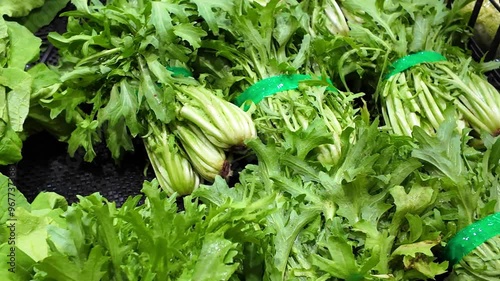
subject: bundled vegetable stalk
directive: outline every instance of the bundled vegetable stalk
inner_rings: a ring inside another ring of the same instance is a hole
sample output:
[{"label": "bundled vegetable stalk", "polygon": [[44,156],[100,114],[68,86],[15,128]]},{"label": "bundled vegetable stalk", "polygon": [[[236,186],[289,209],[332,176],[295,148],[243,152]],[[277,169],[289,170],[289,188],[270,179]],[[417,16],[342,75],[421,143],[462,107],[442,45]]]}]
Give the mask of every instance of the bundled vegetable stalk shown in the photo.
[{"label": "bundled vegetable stalk", "polygon": [[[447,281],[460,280],[468,281],[471,280],[496,280],[500,274],[500,236],[499,232],[500,226],[499,212],[474,223],[467,228],[460,231],[447,246],[448,254],[455,263],[451,275],[446,279]],[[469,252],[470,248],[474,248]]]},{"label": "bundled vegetable stalk", "polygon": [[500,128],[500,95],[481,72],[479,67],[471,62],[471,58],[458,48],[453,46],[457,41],[464,39],[464,18],[459,16],[458,12],[467,1],[455,1],[452,8],[448,9],[443,1],[436,2],[430,9],[428,1],[386,1],[380,7],[375,0],[357,1],[346,0],[342,2],[344,9],[361,18],[364,24],[350,22],[351,31],[349,36],[353,50],[345,55],[339,66],[352,72],[355,68],[351,67],[357,60],[370,61],[376,66],[373,70],[380,78],[377,86],[376,97],[387,127],[394,133],[400,135],[411,135],[414,126],[418,126],[429,132],[435,132],[444,119],[444,112],[451,104],[456,108],[455,115],[458,131],[469,126],[479,133],[486,132],[497,136]]},{"label": "bundled vegetable stalk", "polygon": [[315,37],[322,33],[329,33],[335,35],[342,35],[347,36],[349,32],[346,15],[339,4],[336,0],[309,0],[307,1],[303,1],[310,17],[309,30],[309,34]]},{"label": "bundled vegetable stalk", "polygon": [[[426,65],[420,65],[388,79],[381,95],[381,100],[386,101],[383,110],[384,116],[394,133],[402,135],[410,135],[414,126],[420,126],[430,132],[435,131],[444,120],[443,112],[451,103],[457,107],[456,114],[458,129],[462,130],[465,126],[472,127],[478,133],[487,132],[495,136],[500,134],[500,94],[487,80],[483,75],[470,70],[471,58],[466,61],[446,62],[437,62]],[[412,96],[415,92],[416,97]]]},{"label": "bundled vegetable stalk", "polygon": [[185,123],[183,124],[179,124],[175,126],[175,131],[195,169],[200,175],[202,177],[207,180],[212,181],[219,175],[226,177],[230,175],[230,169],[229,164],[226,160],[226,156],[224,152],[221,148],[215,146],[199,128],[192,124]]},{"label": "bundled vegetable stalk", "polygon": [[245,147],[245,141],[256,137],[256,133],[255,126],[249,114],[244,113],[240,108],[218,96],[212,90],[202,87],[190,86],[186,86],[180,88],[177,98],[182,105],[178,111],[179,118],[187,120],[198,126],[212,144],[223,149],[240,149]]},{"label": "bundled vegetable stalk", "polygon": [[[255,137],[255,127],[247,113],[217,95],[215,90],[209,89],[191,76],[186,64],[195,56],[203,38],[207,35],[201,25],[204,7],[199,7],[196,1],[111,1],[105,5],[96,0],[89,4],[85,1],[73,0],[76,10],[65,13],[68,18],[67,31],[63,34],[50,33],[49,39],[61,52],[60,70],[62,86],[59,92],[43,99],[45,107],[50,109],[50,118],[77,112],[82,116],[68,141],[71,155],[81,146],[86,150],[85,161],[92,161],[95,156],[93,145],[101,141],[103,135],[114,159],[119,159],[124,151],[134,150],[132,139],[142,137],[156,175],[161,185],[170,192],[185,194],[192,192],[199,184],[200,176],[210,181],[218,174],[225,176],[231,174],[225,156],[220,149],[230,150],[234,147],[242,148],[247,140]],[[217,18],[207,18],[206,24],[217,26]],[[207,138],[212,143],[202,144]],[[214,13],[225,7],[214,9]],[[180,133],[175,133],[175,125]]]},{"label": "bundled vegetable stalk", "polygon": [[[211,72],[214,84],[222,85],[224,79],[228,98],[252,114],[259,137],[267,143],[275,142],[279,144],[283,142],[283,135],[287,132],[294,132],[309,128],[311,120],[320,118],[326,123],[332,134],[335,143],[318,151],[323,162],[336,162],[341,148],[340,135],[343,129],[353,125],[357,110],[353,105],[353,100],[363,95],[340,92],[332,84],[329,78],[322,74],[324,72],[321,66],[316,64],[310,54],[312,36],[308,34],[311,20],[326,22],[324,18],[309,18],[307,2],[298,3],[293,1],[269,1],[262,3],[245,0],[235,1],[234,9],[226,15],[228,24],[221,27],[220,34],[216,39],[203,41],[199,60],[196,68],[203,72]],[[213,59],[214,53],[218,58]],[[228,70],[232,73],[227,75]]]},{"label": "bundled vegetable stalk", "polygon": [[180,195],[186,195],[191,193],[199,186],[200,180],[199,176],[193,170],[192,165],[188,160],[186,156],[179,146],[173,135],[168,132],[164,125],[156,125],[154,121],[149,124],[150,130],[150,134],[144,137],[144,144],[160,186],[170,194],[176,192]]}]

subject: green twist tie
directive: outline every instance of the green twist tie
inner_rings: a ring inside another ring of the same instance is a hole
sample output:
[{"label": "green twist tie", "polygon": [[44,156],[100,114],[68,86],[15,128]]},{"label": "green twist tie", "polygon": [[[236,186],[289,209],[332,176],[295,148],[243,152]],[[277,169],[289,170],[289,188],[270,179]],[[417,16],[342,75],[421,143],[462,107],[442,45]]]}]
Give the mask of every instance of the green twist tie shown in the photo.
[{"label": "green twist tie", "polygon": [[[294,74],[292,75],[281,75],[275,76],[261,80],[251,86],[247,89],[235,99],[234,103],[239,106],[243,104],[248,101],[252,101],[253,103],[257,104],[265,98],[265,97],[273,95],[277,93],[285,91],[292,90],[299,88],[299,84],[304,81],[313,80],[313,79],[310,75],[298,74]],[[338,91],[333,85],[330,79],[326,79],[330,85],[327,89],[334,91]]]},{"label": "green twist tie", "polygon": [[450,262],[453,265],[459,262],[463,257],[467,255],[476,248],[488,240],[500,234],[500,213],[495,213],[466,227],[460,231],[450,240],[445,249],[445,253],[447,258]]},{"label": "green twist tie", "polygon": [[178,76],[185,77],[191,77],[192,75],[192,73],[187,69],[183,67],[167,67],[167,70],[173,73],[172,76],[175,77],[180,77]]},{"label": "green twist tie", "polygon": [[385,79],[389,79],[392,76],[399,73],[404,71],[416,65],[423,63],[443,61],[447,61],[445,57],[439,53],[432,51],[424,51],[409,55],[408,55],[396,61],[392,66],[393,70],[386,75]]}]

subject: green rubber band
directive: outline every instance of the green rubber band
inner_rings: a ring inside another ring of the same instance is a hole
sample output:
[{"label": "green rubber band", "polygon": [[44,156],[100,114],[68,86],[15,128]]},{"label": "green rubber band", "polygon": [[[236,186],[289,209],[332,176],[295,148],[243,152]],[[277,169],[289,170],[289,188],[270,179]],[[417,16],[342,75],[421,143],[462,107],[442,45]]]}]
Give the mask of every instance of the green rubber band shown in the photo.
[{"label": "green rubber band", "polygon": [[399,73],[404,71],[416,65],[423,63],[443,61],[447,61],[445,57],[439,53],[432,51],[424,51],[406,56],[396,61],[392,66],[393,70],[386,75],[385,79],[389,79],[392,76]]},{"label": "green rubber band", "polygon": [[167,67],[167,70],[171,71],[173,73],[172,76],[175,77],[183,76],[184,77],[192,77],[192,73],[187,69],[183,67]]},{"label": "green rubber band", "polygon": [[[237,97],[234,101],[235,104],[239,106],[243,105],[246,101],[251,101],[256,104],[257,104],[266,97],[273,95],[277,93],[289,90],[293,90],[299,88],[299,84],[304,81],[313,80],[313,79],[310,75],[298,74],[292,75],[281,75],[275,76],[261,80],[256,83],[250,87]],[[330,86],[327,88],[333,91],[337,91],[337,89],[333,86],[332,82],[328,79]]]},{"label": "green rubber band", "polygon": [[476,248],[488,240],[500,234],[500,213],[495,213],[466,227],[460,231],[450,240],[445,249],[445,253],[447,258],[450,262],[453,265],[459,262],[463,257],[467,255]]}]

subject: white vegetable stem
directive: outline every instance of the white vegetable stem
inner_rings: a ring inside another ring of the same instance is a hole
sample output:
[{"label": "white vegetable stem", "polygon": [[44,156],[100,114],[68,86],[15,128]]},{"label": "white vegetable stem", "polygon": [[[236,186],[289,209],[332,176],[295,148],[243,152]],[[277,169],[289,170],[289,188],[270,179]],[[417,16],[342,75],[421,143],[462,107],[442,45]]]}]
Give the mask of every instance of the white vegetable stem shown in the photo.
[{"label": "white vegetable stem", "polygon": [[174,194],[175,192],[179,195],[188,195],[198,188],[200,182],[200,178],[194,171],[189,161],[182,153],[179,147],[176,146],[174,136],[170,135],[165,125],[159,126],[150,121],[150,133],[144,137],[144,142],[147,153],[157,179],[161,187],[170,195]]},{"label": "white vegetable stem", "polygon": [[446,75],[436,75],[436,79],[440,80],[449,85],[449,90],[455,92],[455,102],[459,104],[459,108],[474,128],[480,132],[485,131],[495,136],[500,134],[500,94],[487,80],[468,70],[464,75],[459,76],[452,71],[447,65],[437,65],[437,68],[446,73]]},{"label": "white vegetable stem", "polygon": [[245,146],[245,142],[256,137],[256,129],[250,115],[235,105],[219,97],[209,90],[201,86],[181,86],[177,97],[182,105],[179,111],[180,117],[189,121],[196,125],[214,145],[220,148],[225,149]]},{"label": "white vegetable stem", "polygon": [[226,158],[223,150],[215,146],[209,141],[201,130],[192,124],[187,123],[177,124],[175,126],[175,133],[179,138],[182,145],[188,156],[191,163],[196,171],[206,180],[213,181],[217,175],[221,175],[222,174],[226,164]]}]

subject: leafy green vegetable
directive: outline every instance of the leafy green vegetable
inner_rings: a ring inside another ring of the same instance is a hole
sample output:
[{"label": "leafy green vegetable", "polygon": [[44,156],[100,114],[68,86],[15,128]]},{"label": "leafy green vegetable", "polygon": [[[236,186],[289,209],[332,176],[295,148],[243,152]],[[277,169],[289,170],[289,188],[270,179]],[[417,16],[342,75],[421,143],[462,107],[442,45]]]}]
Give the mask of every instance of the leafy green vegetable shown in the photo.
[{"label": "leafy green vegetable", "polygon": [[[134,150],[132,139],[142,137],[155,173],[162,187],[170,193],[187,194],[197,188],[201,177],[192,170],[193,165],[204,179],[213,180],[219,173],[225,177],[231,172],[225,164],[225,154],[219,149],[229,149],[243,150],[246,140],[256,137],[255,127],[249,115],[236,106],[220,97],[217,91],[209,88],[199,80],[189,75],[188,63],[195,57],[203,39],[208,35],[203,24],[205,8],[192,1],[113,1],[104,5],[98,1],[73,1],[77,9],[63,14],[68,17],[67,31],[63,34],[51,33],[48,39],[59,49],[62,64],[58,68],[61,84],[60,90],[43,98],[41,106],[49,110],[48,115],[53,119],[64,117],[69,124],[77,123],[68,139],[65,132],[59,138],[68,141],[68,151],[72,156],[80,147],[85,150],[84,160],[92,161],[95,157],[94,145],[104,140],[115,159],[119,160],[124,152]],[[200,145],[188,142],[187,134],[197,132],[212,143],[205,145]],[[194,127],[184,131],[183,138],[173,132],[174,123],[182,125],[185,121]],[[212,6],[210,13],[223,13],[233,6],[221,4]],[[199,157],[218,154],[216,164]],[[218,19],[206,18],[212,28],[218,25]],[[173,142],[182,143],[170,151]],[[193,144],[202,151],[192,151]],[[80,25],[80,21],[86,21],[86,25]]]},{"label": "leafy green vegetable", "polygon": [[182,145],[197,172],[204,178],[213,182],[216,176],[221,175],[228,164],[226,161],[226,156],[222,150],[211,143],[201,130],[200,130],[191,124],[181,125],[183,124],[175,124],[175,133],[179,138]]},{"label": "leafy green vegetable", "polygon": [[22,140],[12,128],[10,128],[6,122],[2,120],[0,123],[0,152],[1,158],[0,165],[5,165],[15,163],[19,161],[22,157],[21,153],[22,145]]},{"label": "leafy green vegetable", "polygon": [[453,271],[447,280],[451,281],[456,280],[491,280],[498,277],[500,273],[498,269],[500,261],[498,258],[499,254],[498,252],[499,246],[499,237],[497,236],[491,239],[490,239],[478,247],[465,257],[456,265],[454,267]]},{"label": "leafy green vegetable", "polygon": [[42,6],[32,10],[29,14],[21,18],[15,19],[20,23],[27,28],[32,32],[36,32],[41,28],[48,25],[55,19],[59,12],[65,8],[71,0],[50,0],[45,2]]},{"label": "leafy green vegetable", "polygon": [[[156,280],[190,279],[211,280],[287,280],[291,279],[336,280],[428,280],[447,273],[448,262],[438,259],[437,250],[463,226],[494,211],[498,198],[498,167],[492,154],[499,139],[485,133],[486,154],[468,152],[467,139],[455,130],[453,117],[450,113],[436,134],[428,134],[417,127],[414,138],[396,136],[380,130],[378,122],[370,124],[357,121],[355,129],[345,130],[342,136],[341,156],[338,163],[326,167],[317,161],[313,152],[318,146],[332,143],[332,137],[324,123],[318,119],[307,129],[285,134],[285,143],[279,145],[255,139],[247,144],[256,154],[259,161],[240,172],[239,182],[230,188],[222,177],[217,176],[213,185],[200,187],[183,199],[183,209],[178,208],[175,197],[161,190],[157,180],[145,183],[142,191],[146,196],[145,204],[138,204],[140,196],[130,198],[119,208],[98,194],[82,197],[78,203],[68,206],[64,200],[53,194],[41,193],[31,205],[25,204],[17,210],[23,238],[18,250],[29,257],[25,276],[34,280],[135,280],[141,276]],[[36,240],[38,247],[29,246]],[[348,142],[354,136],[357,142]]]},{"label": "leafy green vegetable", "polygon": [[245,146],[245,142],[256,137],[256,131],[255,126],[250,116],[235,105],[214,94],[213,92],[201,87],[184,86],[179,88],[179,92],[177,98],[181,105],[179,109],[179,120],[184,119],[199,127],[209,140],[217,147],[225,149],[240,149]]},{"label": "leafy green vegetable", "polygon": [[[193,51],[191,45],[183,45],[182,40],[187,39],[187,33],[179,31],[176,36],[175,29],[178,24],[192,24],[193,8],[184,2],[162,5],[151,2],[139,3],[123,1],[115,1],[105,6],[97,2],[75,1],[76,10],[64,13],[68,18],[67,32],[62,35],[54,33],[49,34],[49,40],[58,48],[61,55],[61,80],[64,84],[63,95],[54,95],[46,99],[46,106],[51,109],[51,117],[78,112],[82,115],[78,127],[89,131],[84,133],[76,129],[69,141],[69,146],[75,149],[83,146],[87,153],[87,161],[93,160],[93,145],[101,141],[101,131],[107,138],[107,144],[115,158],[119,158],[124,150],[128,151],[134,148],[130,144],[133,137],[147,133],[144,117],[151,113],[153,119],[168,123],[175,118],[174,92],[168,84],[177,81],[181,83],[194,83],[193,79],[183,78],[172,78],[171,73],[164,68],[177,60],[185,62]],[[89,112],[80,110],[87,102],[93,106]],[[79,20],[89,21],[88,25],[80,26]],[[186,40],[192,43],[200,40],[203,33],[195,40]],[[81,122],[96,124],[91,126],[86,125]],[[155,83],[161,82],[162,88]]]},{"label": "leafy green vegetable", "polygon": [[452,118],[448,118],[443,125],[436,138],[431,138],[420,129],[416,127],[415,136],[416,140],[422,145],[413,151],[413,156],[431,164],[433,168],[451,182],[446,185],[456,193],[452,200],[457,200],[456,205],[458,209],[459,228],[464,227],[472,222],[473,214],[476,211],[479,194],[469,187],[469,181],[468,176],[461,154],[461,140],[459,136],[450,131],[454,129]]},{"label": "leafy green vegetable", "polygon": [[[436,206],[452,225],[455,230],[449,229],[446,236],[451,237],[459,230],[478,220],[498,211],[498,171],[490,166],[489,161],[495,145],[499,140],[498,136],[494,142],[492,137],[485,134],[483,139],[488,140],[486,153],[480,155],[479,159],[468,157],[466,142],[467,138],[462,137],[455,132],[453,119],[449,116],[434,138],[422,132],[419,128],[414,132],[416,140],[420,143],[420,147],[413,151],[412,155],[431,165],[426,170],[442,179],[441,187],[447,196],[439,195],[441,204]],[[489,279],[488,274],[496,275],[495,265],[498,261],[498,257],[493,249],[497,238],[492,238],[465,257],[455,267],[448,280],[485,280]],[[494,167],[498,161],[494,160]]]},{"label": "leafy green vegetable", "polygon": [[17,162],[22,158],[21,154],[23,134],[23,126],[29,112],[30,102],[30,96],[32,88],[33,78],[24,69],[27,63],[38,57],[41,40],[35,36],[24,27],[15,22],[5,21],[2,16],[0,19],[0,165],[12,164]]},{"label": "leafy green vegetable", "polygon": [[44,64],[37,64],[29,69],[27,72],[32,76],[33,81],[30,98],[30,106],[27,119],[26,118],[24,129],[27,134],[30,135],[43,130],[47,131],[57,138],[61,141],[67,141],[75,128],[77,120],[81,119],[81,114],[77,112],[69,112],[64,116],[60,116],[52,117],[50,114],[50,108],[47,108],[46,99],[60,94],[61,86],[60,74],[58,72]]},{"label": "leafy green vegetable", "polygon": [[[67,207],[63,200],[48,193],[41,193],[31,205],[20,207],[16,210],[19,230],[17,243],[19,256],[24,253],[33,258],[27,265],[23,274],[7,276],[20,276],[20,280],[135,280],[141,276],[156,280],[229,280],[240,271],[243,263],[243,243],[255,241],[265,236],[261,221],[271,211],[270,204],[273,200],[274,196],[265,196],[259,201],[253,202],[243,195],[244,190],[233,190],[233,194],[229,196],[218,206],[214,205],[209,208],[192,197],[184,198],[184,210],[179,210],[174,197],[167,198],[165,192],[159,190],[157,181],[144,184],[143,191],[147,198],[144,204],[137,205],[141,196],[130,198],[119,208],[97,194],[81,197],[79,202]],[[222,193],[232,194],[221,178],[217,178],[215,189]],[[206,185],[198,190],[203,193],[212,193]],[[6,243],[2,240],[2,249]]]},{"label": "leafy green vegetable", "polygon": [[191,193],[198,188],[200,181],[200,177],[193,169],[192,165],[172,134],[167,129],[165,125],[158,125],[153,122],[149,124],[151,131],[151,136],[147,137],[144,142],[147,153],[155,173],[162,188],[171,194],[176,192],[180,195],[186,195]]},{"label": "leafy green vegetable", "polygon": [[[429,132],[435,132],[444,120],[444,112],[451,104],[455,106],[455,117],[459,131],[466,127],[471,127],[478,133],[485,131],[496,136],[498,128],[498,91],[491,86],[478,67],[472,64],[468,54],[455,45],[459,42],[464,42],[468,33],[464,31],[465,19],[458,11],[469,1],[454,1],[450,10],[443,1],[431,5],[428,0],[416,1],[396,1],[380,3],[374,0],[360,1],[351,1],[347,0],[342,2],[343,8],[362,20],[349,22],[350,29],[349,37],[337,39],[334,43],[322,43],[317,47],[327,45],[329,49],[340,48],[342,42],[350,48],[339,60],[333,59],[329,61],[338,71],[342,80],[347,88],[347,76],[355,71],[360,75],[365,75],[369,79],[377,79],[378,83],[370,85],[375,88],[375,100],[378,104],[377,111],[381,112],[386,128],[399,135],[411,135],[414,126],[418,126]],[[423,51],[433,51],[441,54],[448,60],[435,62],[425,58],[408,69],[400,71],[389,77],[388,73],[398,60],[411,60],[406,56]],[[359,60],[364,67],[360,67]]]},{"label": "leafy green vegetable", "polygon": [[[15,187],[10,179],[6,176],[0,174],[0,198],[3,202],[7,202],[7,204],[2,203],[0,206],[0,210],[2,215],[0,218],[0,224],[5,224],[9,216],[13,212],[9,212],[9,194],[11,192],[10,197],[15,199],[16,206],[24,208],[30,211],[30,206],[25,197]],[[10,191],[9,188],[13,188]],[[11,201],[12,203],[12,198]]]},{"label": "leafy green vegetable", "polygon": [[23,1],[9,0],[5,0],[0,3],[0,12],[1,10],[0,16],[6,15],[12,17],[20,17],[28,15],[30,11],[36,8],[40,7],[44,4],[45,0],[31,0]]},{"label": "leafy green vegetable", "polygon": [[[323,75],[324,65],[317,65],[310,52],[312,37],[308,32],[321,20],[309,16],[307,3],[299,3],[295,1],[266,1],[262,3],[254,1],[236,1],[233,9],[224,16],[231,25],[222,25],[215,39],[203,41],[199,54],[201,63],[193,65],[196,71],[208,72],[210,81],[217,85],[224,85],[224,92],[228,100],[234,100],[237,95],[243,93],[236,101],[249,109],[255,122],[259,137],[266,142],[284,143],[284,134],[288,131],[298,131],[309,127],[313,119],[322,118],[334,136],[335,142],[317,151],[318,157],[324,162],[334,162],[338,160],[340,145],[340,135],[343,129],[353,125],[357,111],[352,104],[355,100],[364,95],[339,92],[335,90],[329,78]],[[286,79],[278,80],[276,78],[297,74],[311,77],[312,81],[299,81],[298,87],[291,87]],[[256,96],[247,100],[242,99],[249,90],[254,92]],[[334,3],[325,3],[330,12]],[[261,100],[256,105],[252,100]],[[232,74],[227,74],[228,69]]]},{"label": "leafy green vegetable", "polygon": [[[279,208],[280,212],[270,215],[267,224],[277,236],[269,242],[274,248],[266,259],[266,275],[273,279],[309,277],[313,279],[330,278],[355,280],[399,276],[397,280],[405,280],[411,275],[406,275],[403,262],[399,262],[397,253],[391,258],[391,253],[399,246],[411,244],[405,240],[406,234],[403,230],[407,224],[405,215],[420,216],[437,202],[433,187],[422,186],[407,194],[399,185],[417,184],[416,171],[422,166],[418,160],[410,157],[411,142],[379,132],[376,122],[369,127],[361,123],[356,126],[356,143],[344,142],[340,162],[329,169],[318,164],[307,155],[319,144],[329,142],[328,138],[321,140],[328,132],[320,121],[307,135],[289,134],[285,141],[293,143],[280,148],[252,142],[248,145],[256,151],[259,158],[259,166],[249,167],[240,175],[241,187],[248,185],[270,190],[278,189],[286,199]],[[444,273],[447,267],[446,263],[437,264],[432,255],[421,265],[440,268],[432,271],[432,277]],[[422,276],[424,269],[418,267],[414,270]],[[425,235],[417,238],[417,243],[429,237]],[[294,149],[310,147],[300,152]],[[415,200],[419,196],[427,201]],[[414,254],[400,253],[409,257]]]},{"label": "leafy green vegetable", "polygon": [[17,23],[13,22],[5,21],[7,28],[9,40],[9,48],[7,53],[8,57],[7,66],[24,70],[27,63],[32,61],[39,56],[39,50],[41,43],[41,39],[36,37],[27,29],[23,26]]},{"label": "leafy green vegetable", "polygon": [[[448,11],[444,2],[420,1],[253,1],[247,0],[207,3],[198,0],[152,1],[97,1],[73,0],[76,10],[65,13],[69,20],[67,32],[48,36],[62,56],[57,68],[39,64],[26,71],[24,66],[38,55],[39,41],[21,25],[0,19],[0,165],[19,161],[22,139],[43,128],[67,143],[71,156],[81,147],[86,151],[85,160],[92,161],[96,155],[94,145],[104,140],[116,160],[134,148],[132,138],[141,137],[157,179],[143,184],[144,204],[141,196],[130,197],[120,208],[97,193],[83,197],[71,206],[58,194],[42,192],[30,205],[19,192],[15,195],[17,273],[0,272],[1,280],[309,280],[431,280],[448,274],[449,261],[443,260],[440,251],[459,230],[477,220],[499,211],[500,141],[498,134],[498,92],[482,78],[481,71],[495,66],[495,62],[478,67],[461,50],[451,45],[463,38],[463,18],[456,13],[469,0],[457,1]],[[497,236],[476,249],[453,268],[450,278],[494,279],[498,262]],[[243,104],[248,113],[227,101],[264,79],[289,74],[304,74],[313,80],[300,82],[296,88],[267,96],[259,104]],[[426,49],[442,52],[449,61],[424,63],[385,79],[390,63],[403,56]],[[230,174],[231,153],[254,153],[257,160],[238,173],[239,181],[231,187],[225,180]],[[0,229],[0,265],[8,265],[11,248],[7,226]],[[357,99],[365,94],[353,94],[349,88],[368,89],[372,86],[376,97],[358,108]],[[0,175],[0,199],[7,201],[15,189],[7,178]],[[0,203],[0,224],[5,226],[12,210]],[[470,130],[476,130],[475,139],[483,145],[481,152],[471,146]],[[332,81],[344,83],[345,91],[333,89]],[[200,183],[202,178],[214,183],[209,186]]]}]

